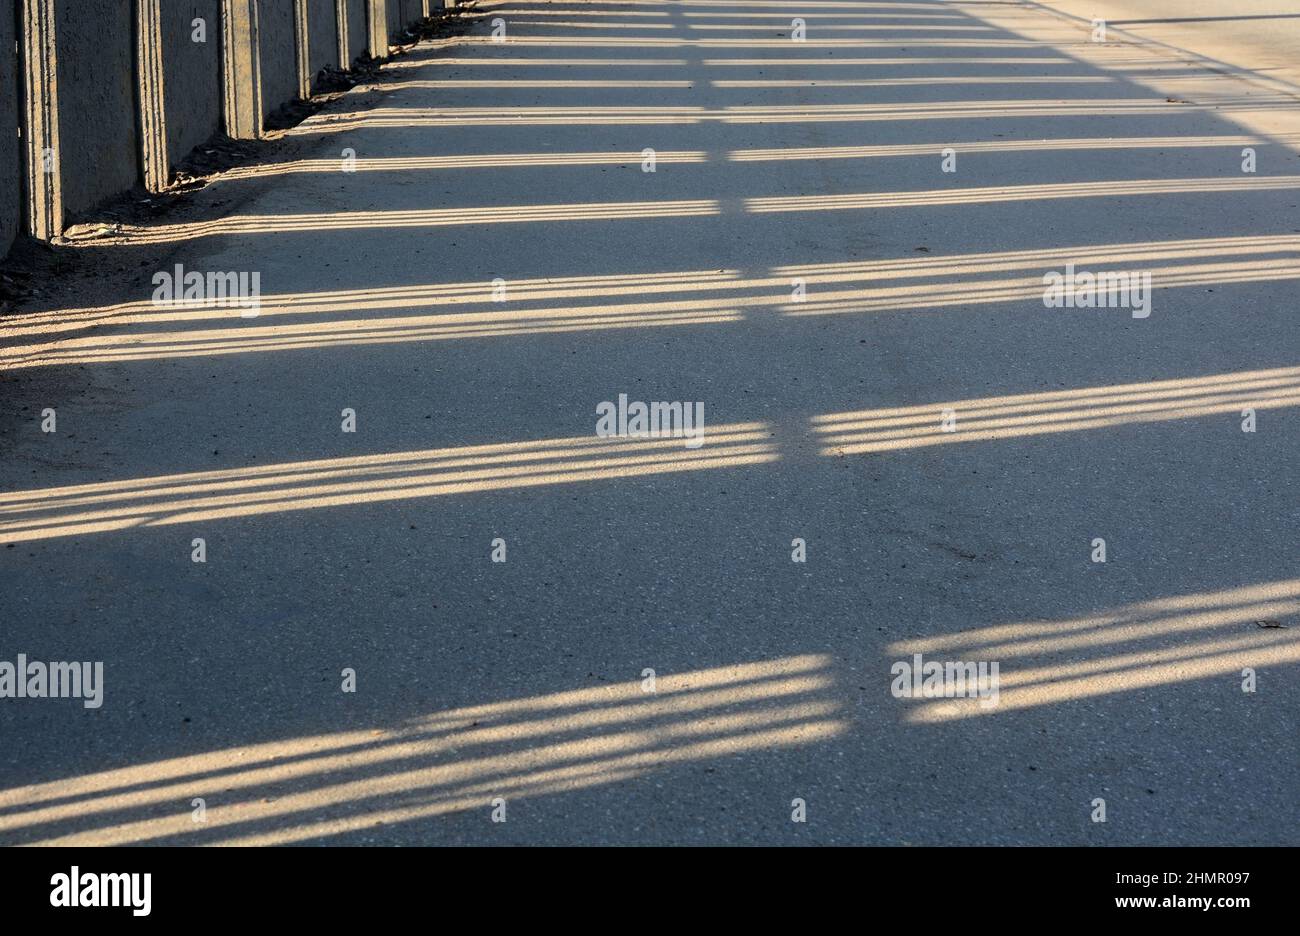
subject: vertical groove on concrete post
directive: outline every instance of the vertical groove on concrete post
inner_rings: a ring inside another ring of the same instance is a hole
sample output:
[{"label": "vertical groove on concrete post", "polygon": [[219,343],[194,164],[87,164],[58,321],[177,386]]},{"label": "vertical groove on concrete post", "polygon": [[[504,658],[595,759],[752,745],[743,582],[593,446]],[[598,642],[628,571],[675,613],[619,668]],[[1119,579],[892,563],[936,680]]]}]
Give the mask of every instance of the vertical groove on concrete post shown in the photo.
[{"label": "vertical groove on concrete post", "polygon": [[294,0],[295,43],[297,60],[298,94],[300,99],[305,100],[310,99],[312,86],[312,76],[310,62],[308,9],[307,0]]},{"label": "vertical groove on concrete post", "polygon": [[164,77],[162,57],[161,12],[161,0],[137,0],[137,73],[139,96],[142,165],[145,185],[149,191],[160,192],[166,188],[170,178],[170,169],[166,138]]},{"label": "vertical groove on concrete post", "polygon": [[338,44],[338,69],[347,70],[351,64],[349,54],[349,37],[347,0],[336,0],[336,20]]},{"label": "vertical groove on concrete post", "polygon": [[237,139],[257,139],[263,135],[262,99],[257,0],[223,0],[222,11],[223,57],[223,95],[227,135]]},{"label": "vertical groove on concrete post", "polygon": [[27,211],[29,232],[40,240],[50,240],[62,234],[64,218],[61,179],[57,82],[57,62],[53,0],[22,0],[21,68],[24,74],[25,92],[24,137],[27,174]]},{"label": "vertical groove on concrete post", "polygon": [[247,43],[249,70],[249,90],[246,100],[251,110],[254,129],[254,137],[261,138],[263,134],[263,97],[260,43],[260,29],[259,6],[261,0],[247,0],[248,20]]},{"label": "vertical groove on concrete post", "polygon": [[221,13],[222,37],[222,61],[223,73],[222,78],[223,108],[227,134],[234,138],[242,138],[239,132],[240,114],[238,88],[239,61],[237,35],[239,31],[239,5],[245,0],[222,0]]}]

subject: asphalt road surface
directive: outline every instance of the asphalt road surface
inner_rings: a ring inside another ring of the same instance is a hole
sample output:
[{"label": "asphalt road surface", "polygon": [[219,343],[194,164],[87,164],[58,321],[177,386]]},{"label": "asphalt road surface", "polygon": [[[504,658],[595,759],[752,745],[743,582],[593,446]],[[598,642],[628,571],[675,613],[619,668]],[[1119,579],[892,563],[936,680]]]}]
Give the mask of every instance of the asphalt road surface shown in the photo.
[{"label": "asphalt road surface", "polygon": [[[1300,99],[1198,66],[1154,44],[1093,44],[1080,24],[1039,8],[982,2],[489,2],[468,37],[418,46],[182,209],[80,246],[96,265],[2,326],[0,447],[0,660],[102,662],[101,706],[74,699],[0,699],[0,843],[383,843],[1300,844],[1300,623],[1297,288],[1300,271]],[[598,435],[598,408],[641,402],[703,404],[702,438]],[[258,307],[153,302],[155,272],[244,273]],[[1099,272],[1123,274],[1098,308],[1088,284]],[[1055,272],[1075,300],[1053,308],[1043,285]]]},{"label": "asphalt road surface", "polygon": [[1300,8],[1291,0],[1115,0],[1033,0],[1037,5],[1084,19],[1102,18],[1124,34],[1163,45],[1170,52],[1180,51],[1221,64],[1238,73],[1260,79],[1285,82],[1300,90]]}]

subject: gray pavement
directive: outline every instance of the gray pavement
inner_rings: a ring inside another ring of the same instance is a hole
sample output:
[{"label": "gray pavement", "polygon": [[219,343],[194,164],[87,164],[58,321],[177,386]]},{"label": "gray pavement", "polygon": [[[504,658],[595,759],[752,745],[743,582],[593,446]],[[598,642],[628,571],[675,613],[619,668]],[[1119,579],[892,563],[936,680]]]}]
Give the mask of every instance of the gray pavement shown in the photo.
[{"label": "gray pavement", "polygon": [[1110,27],[1138,40],[1159,44],[1174,54],[1182,53],[1220,65],[1235,73],[1268,82],[1285,82],[1295,89],[1300,89],[1300,8],[1287,0],[1086,0],[1032,0],[1036,5],[1081,19],[1106,18]]},{"label": "gray pavement", "polygon": [[[103,707],[68,699],[0,701],[0,843],[226,843],[1297,844],[1300,613],[1296,283],[1300,276],[1300,101],[1128,43],[1096,48],[1078,26],[1040,9],[977,2],[496,2],[467,38],[422,45],[289,135],[299,152],[213,186],[210,214],[129,230],[118,250],[141,270],[133,284],[17,317],[0,337],[7,407],[0,430],[0,659],[103,661]],[[596,437],[596,406],[628,399],[704,403],[704,445]],[[1151,273],[1151,315],[1120,308],[1045,308],[1042,277],[1067,267]],[[259,272],[260,311],[150,306],[152,270]],[[896,697],[894,666],[922,659],[999,663],[999,701]],[[57,433],[40,432],[43,408],[57,410]],[[791,41],[791,17],[806,20],[807,41]]]}]

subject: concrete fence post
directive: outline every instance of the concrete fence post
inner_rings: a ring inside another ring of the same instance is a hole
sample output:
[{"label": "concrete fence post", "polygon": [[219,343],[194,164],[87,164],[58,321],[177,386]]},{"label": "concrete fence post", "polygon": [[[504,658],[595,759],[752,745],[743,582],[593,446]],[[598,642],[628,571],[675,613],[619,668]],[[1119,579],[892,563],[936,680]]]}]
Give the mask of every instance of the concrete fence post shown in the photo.
[{"label": "concrete fence post", "polygon": [[371,57],[377,59],[387,57],[389,45],[388,28],[388,14],[386,0],[369,0],[367,5],[368,11],[368,21],[369,53]]},{"label": "concrete fence post", "polygon": [[337,61],[339,70],[347,70],[351,63],[350,50],[348,5],[347,0],[335,0],[336,28],[338,47]]},{"label": "concrete fence post", "polygon": [[263,135],[263,124],[257,0],[222,0],[223,86],[226,133],[234,139],[257,139]]},{"label": "concrete fence post", "polygon": [[145,186],[150,191],[159,192],[165,189],[170,178],[170,166],[166,133],[166,113],[160,0],[136,0],[136,27],[137,49],[136,59],[142,166]]},{"label": "concrete fence post", "polygon": [[64,220],[59,140],[59,120],[54,0],[22,0],[22,28],[20,66],[24,75],[25,103],[23,121],[27,183],[27,217],[30,234],[38,239],[49,240],[63,234]]}]

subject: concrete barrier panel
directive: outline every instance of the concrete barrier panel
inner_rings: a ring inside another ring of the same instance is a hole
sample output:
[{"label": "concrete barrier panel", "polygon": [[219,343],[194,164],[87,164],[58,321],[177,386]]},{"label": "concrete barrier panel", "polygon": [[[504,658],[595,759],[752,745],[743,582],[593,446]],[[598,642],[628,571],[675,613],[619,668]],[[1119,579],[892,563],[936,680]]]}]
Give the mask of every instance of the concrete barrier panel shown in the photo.
[{"label": "concrete barrier panel", "polygon": [[429,14],[425,11],[429,6],[428,0],[397,0],[401,7],[401,17],[403,26],[409,25]]},{"label": "concrete barrier panel", "polygon": [[63,207],[70,215],[82,212],[105,199],[132,188],[141,178],[135,94],[134,10],[132,0],[57,0],[55,7],[55,36],[58,62],[57,85],[60,144],[59,155]]},{"label": "concrete barrier panel", "polygon": [[[222,128],[221,55],[220,0],[193,0],[180,4],[165,1],[160,4],[166,146],[169,158],[173,166]],[[201,29],[193,22],[202,19]],[[200,35],[205,41],[194,41]]]},{"label": "concrete barrier panel", "polygon": [[337,32],[337,0],[308,0],[307,6],[308,22],[308,64],[313,80],[326,66],[345,67],[346,63],[339,63]]},{"label": "concrete barrier panel", "polygon": [[19,117],[16,91],[18,87],[17,60],[15,52],[14,21],[7,8],[0,8],[0,259],[7,253],[20,229],[22,217],[22,189],[21,152],[17,132]]},{"label": "concrete barrier panel", "polygon": [[259,0],[258,7],[259,35],[259,59],[261,76],[262,116],[269,115],[298,96],[297,45],[294,4],[288,0]]},{"label": "concrete barrier panel", "polygon": [[348,67],[368,49],[368,4],[371,0],[339,0],[345,5],[347,19],[348,57],[343,67]]}]

